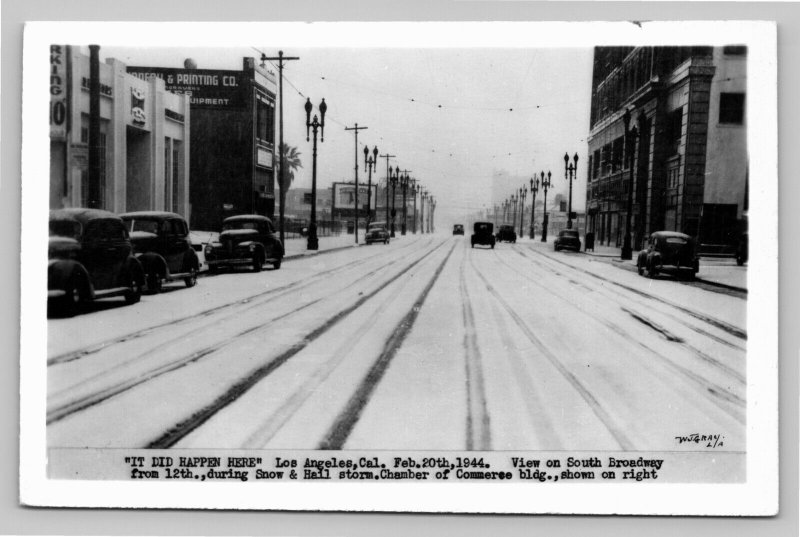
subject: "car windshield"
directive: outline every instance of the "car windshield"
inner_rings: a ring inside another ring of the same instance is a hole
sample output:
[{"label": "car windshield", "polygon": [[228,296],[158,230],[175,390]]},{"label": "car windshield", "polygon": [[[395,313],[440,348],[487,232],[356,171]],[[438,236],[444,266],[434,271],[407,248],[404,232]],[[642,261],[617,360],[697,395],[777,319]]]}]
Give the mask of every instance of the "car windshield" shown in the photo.
[{"label": "car windshield", "polygon": [[68,220],[51,220],[49,223],[49,235],[54,236],[67,237],[76,239],[80,237],[81,231],[81,226],[79,222]]},{"label": "car windshield", "polygon": [[567,237],[573,238],[577,238],[578,237],[578,233],[577,231],[569,230],[565,230],[561,232],[562,236]]},{"label": "car windshield", "polygon": [[687,244],[686,240],[680,237],[669,237],[665,239],[668,244],[675,244],[680,245]]},{"label": "car windshield", "polygon": [[234,230],[257,230],[257,223],[250,221],[234,221],[224,223],[222,229],[223,231]]},{"label": "car windshield", "polygon": [[143,219],[124,219],[126,229],[130,232],[147,232],[157,234],[159,224],[157,220]]},{"label": "car windshield", "polygon": [[381,230],[384,228],[384,224],[370,224],[368,229],[371,230]]}]

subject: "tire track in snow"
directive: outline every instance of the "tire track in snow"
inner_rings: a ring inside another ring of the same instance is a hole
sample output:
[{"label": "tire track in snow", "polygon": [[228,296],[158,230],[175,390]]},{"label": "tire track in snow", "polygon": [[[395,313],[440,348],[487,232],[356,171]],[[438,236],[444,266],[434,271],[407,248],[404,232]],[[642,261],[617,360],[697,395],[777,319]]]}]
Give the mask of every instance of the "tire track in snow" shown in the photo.
[{"label": "tire track in snow", "polygon": [[[674,305],[663,300],[658,297],[637,290],[621,284],[612,281],[610,282],[634,293],[637,298],[632,298],[624,295],[622,292],[612,288],[602,286],[598,289],[593,289],[586,287],[592,292],[601,292],[606,296],[620,304],[619,298],[623,298],[628,301],[632,301],[637,304],[647,307],[647,304],[637,299],[639,297],[659,301],[670,307],[674,307]],[[659,314],[669,318],[695,332],[716,342],[736,350],[745,352],[746,348],[734,343],[695,325],[688,323],[684,316],[680,316],[664,311],[658,311]],[[528,253],[523,253],[518,251],[519,255],[532,261],[537,262],[538,266],[545,270],[549,271],[556,275],[561,275],[561,273],[547,263],[547,261],[556,261],[549,256],[544,254],[538,258],[534,257],[537,252],[531,251]],[[574,268],[578,270],[584,271],[584,269]],[[543,264],[541,260],[547,260]],[[699,320],[706,322],[703,318]]]},{"label": "tire track in snow", "polygon": [[[513,271],[519,274],[555,297],[565,302],[587,317],[592,321],[600,323],[624,339],[643,348],[659,359],[660,362],[690,381],[699,389],[702,394],[718,408],[739,422],[744,423],[745,419],[743,412],[747,402],[728,390],[675,362],[670,358],[654,348],[641,341],[619,326],[605,318],[595,318],[573,304],[568,297],[563,296],[540,282],[526,273],[509,264],[498,256],[498,261]],[[745,384],[745,379],[737,372],[705,353],[681,341],[677,342],[692,352],[699,358],[719,368],[741,384]],[[667,338],[663,332],[656,330],[669,341],[675,342],[680,339],[670,334],[672,338]],[[738,409],[732,409],[722,402],[733,404]],[[647,324],[652,328],[657,325],[651,322]]]},{"label": "tire track in snow", "polygon": [[612,416],[594,396],[591,392],[563,363],[545,344],[539,337],[534,334],[524,321],[491,284],[481,271],[473,263],[473,268],[484,284],[492,297],[502,306],[522,332],[539,350],[585,401],[589,407],[603,424],[619,445],[622,450],[627,451],[634,450],[635,446],[623,431],[623,427],[615,421]]},{"label": "tire track in snow", "polygon": [[[695,318],[713,326],[742,340],[747,340],[747,335],[746,331],[730,324],[726,322],[695,311],[673,302],[599,275],[585,269],[578,267],[572,265],[543,252],[538,251],[534,252],[550,260],[561,264],[573,270],[587,274],[599,280],[609,283],[646,298],[655,300],[672,307]],[[530,257],[517,250],[519,254],[525,257]]]},{"label": "tire track in snow", "polygon": [[372,291],[363,295],[351,305],[343,309],[308,333],[303,339],[279,355],[242,378],[212,402],[194,413],[168,430],[161,436],[149,443],[146,447],[153,449],[163,449],[172,447],[179,441],[198,428],[215,414],[235,401],[259,382],[326,332],[385,288],[393,283],[395,279],[403,275],[445,244],[442,242],[418,259],[405,266]]},{"label": "tire track in snow", "polygon": [[456,243],[453,243],[447,255],[440,264],[412,307],[392,331],[391,337],[386,341],[383,352],[373,364],[366,376],[359,385],[319,445],[318,449],[331,450],[340,450],[343,446],[359,419],[363,410],[369,402],[374,391],[411,330],[422,306],[429,293],[455,249]]},{"label": "tire track in snow", "polygon": [[491,438],[490,419],[487,406],[485,382],[482,365],[482,357],[478,346],[475,320],[468,289],[465,282],[465,256],[461,263],[459,273],[459,286],[462,299],[462,313],[465,329],[463,345],[465,350],[465,366],[467,389],[467,429],[466,433],[467,451],[485,451],[491,449]]},{"label": "tire track in snow", "polygon": [[[257,299],[270,299],[274,294],[291,290],[296,291],[314,284],[334,274],[386,254],[388,252],[383,251],[362,259],[351,261],[343,265],[317,273],[310,277],[303,280],[299,280],[252,295],[248,297],[224,304],[193,314],[165,322],[97,343],[48,358],[47,366],[70,362],[99,352],[114,345],[134,340],[150,334],[164,328],[172,328],[177,325],[191,322],[237,306],[250,304]],[[421,250],[430,245],[432,238],[419,249]],[[413,242],[402,246],[401,250],[417,243]],[[238,315],[238,311],[230,314],[229,316]]]}]

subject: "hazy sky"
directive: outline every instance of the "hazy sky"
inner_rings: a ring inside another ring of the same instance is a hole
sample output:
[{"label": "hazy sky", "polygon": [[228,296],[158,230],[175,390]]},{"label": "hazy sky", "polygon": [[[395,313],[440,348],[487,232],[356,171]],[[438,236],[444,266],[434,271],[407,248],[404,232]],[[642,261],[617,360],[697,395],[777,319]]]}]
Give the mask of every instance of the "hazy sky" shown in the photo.
[{"label": "hazy sky", "polygon": [[[510,177],[507,195],[517,190],[536,171],[554,172],[549,200],[558,192],[567,193],[568,184],[564,177],[564,152],[579,153],[579,179],[573,186],[573,208],[584,209],[591,84],[592,54],[591,48],[481,49],[371,49],[303,48],[283,50],[286,56],[300,56],[298,61],[287,62],[284,71],[284,140],[300,150],[304,166],[296,175],[294,185],[304,187],[311,185],[311,142],[306,142],[304,103],[310,96],[315,112],[323,96],[328,106],[324,143],[318,144],[318,189],[337,181],[354,179],[354,135],[343,127],[368,126],[358,136],[359,182],[366,179],[363,160],[363,145],[377,146],[381,154],[397,155],[389,164],[408,170],[437,198],[437,221],[441,227],[464,219],[467,213],[492,205],[492,176],[498,172]],[[101,47],[101,58],[115,57],[130,65],[172,67],[182,67],[184,59],[192,57],[199,68],[241,70],[243,56],[260,57],[258,50],[275,57],[278,51],[256,45],[252,48],[201,49]],[[385,178],[386,160],[381,158],[374,178]]]}]

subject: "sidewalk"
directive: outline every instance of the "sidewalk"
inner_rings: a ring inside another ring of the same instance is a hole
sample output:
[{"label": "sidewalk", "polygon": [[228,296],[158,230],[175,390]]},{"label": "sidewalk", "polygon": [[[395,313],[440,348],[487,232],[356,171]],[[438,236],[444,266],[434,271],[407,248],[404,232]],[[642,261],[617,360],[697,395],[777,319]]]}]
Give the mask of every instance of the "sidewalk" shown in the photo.
[{"label": "sidewalk", "polygon": [[[738,266],[734,258],[724,257],[700,257],[700,270],[696,276],[697,280],[714,285],[717,285],[747,292],[747,266]],[[596,243],[594,251],[586,252],[582,250],[581,254],[586,255],[601,261],[610,262],[622,269],[636,271],[636,258],[639,251],[634,251],[632,260],[626,261],[620,260],[620,247],[601,245]],[[523,237],[518,242],[525,243],[537,244],[541,247],[553,250],[552,244],[555,237],[548,236],[547,243],[541,243],[539,238],[532,240]]]}]

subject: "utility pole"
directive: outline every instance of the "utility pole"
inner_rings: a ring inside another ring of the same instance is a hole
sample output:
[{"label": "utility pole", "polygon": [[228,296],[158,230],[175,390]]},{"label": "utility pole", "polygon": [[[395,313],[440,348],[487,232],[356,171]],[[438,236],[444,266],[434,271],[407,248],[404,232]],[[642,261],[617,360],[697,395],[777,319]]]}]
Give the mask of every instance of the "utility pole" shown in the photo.
[{"label": "utility pole", "polygon": [[358,229],[359,217],[358,194],[358,131],[369,129],[365,126],[359,127],[357,123],[355,123],[353,128],[345,127],[345,131],[354,131],[355,137],[355,226],[354,231],[355,239],[355,243],[358,244]]},{"label": "utility pole", "polygon": [[279,136],[278,159],[279,174],[278,178],[279,184],[279,237],[282,244],[285,244],[284,229],[285,202],[284,167],[284,161],[282,152],[284,149],[283,128],[284,122],[282,85],[284,61],[299,60],[299,57],[287,57],[283,55],[283,51],[279,50],[278,57],[268,57],[263,53],[261,57],[262,62],[266,60],[278,62],[279,76]]},{"label": "utility pole", "polygon": [[[388,229],[390,219],[389,212],[389,190],[390,174],[389,159],[397,156],[393,155],[389,155],[388,153],[384,155],[379,155],[380,158],[385,158],[386,160],[387,173],[386,178],[386,223]],[[377,206],[377,199],[376,201],[376,208]],[[377,215],[377,209],[376,212]]]}]

